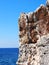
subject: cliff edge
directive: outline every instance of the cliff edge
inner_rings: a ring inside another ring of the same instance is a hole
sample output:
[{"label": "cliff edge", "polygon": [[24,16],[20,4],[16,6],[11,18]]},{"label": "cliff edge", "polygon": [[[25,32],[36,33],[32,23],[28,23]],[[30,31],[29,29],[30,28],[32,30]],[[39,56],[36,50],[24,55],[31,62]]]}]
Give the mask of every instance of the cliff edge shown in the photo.
[{"label": "cliff edge", "polygon": [[19,18],[19,23],[18,21],[19,25],[19,33],[20,41],[19,39],[20,43],[19,52],[19,57],[17,63],[19,65],[49,65],[49,6],[47,5],[48,6],[41,5],[36,11],[28,13],[21,13],[20,17]]}]

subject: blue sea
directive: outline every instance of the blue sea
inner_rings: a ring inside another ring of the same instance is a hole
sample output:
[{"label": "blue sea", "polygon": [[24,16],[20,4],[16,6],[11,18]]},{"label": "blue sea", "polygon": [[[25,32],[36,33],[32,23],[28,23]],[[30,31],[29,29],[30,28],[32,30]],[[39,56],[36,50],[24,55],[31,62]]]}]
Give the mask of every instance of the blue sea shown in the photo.
[{"label": "blue sea", "polygon": [[18,48],[0,48],[0,65],[16,65],[16,62],[18,58],[19,50]]}]

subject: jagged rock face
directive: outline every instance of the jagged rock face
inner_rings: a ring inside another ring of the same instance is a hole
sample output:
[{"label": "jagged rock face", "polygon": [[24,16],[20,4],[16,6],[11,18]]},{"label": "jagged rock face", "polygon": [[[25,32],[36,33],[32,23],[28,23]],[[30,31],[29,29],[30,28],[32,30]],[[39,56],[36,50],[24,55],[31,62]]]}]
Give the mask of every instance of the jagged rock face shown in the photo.
[{"label": "jagged rock face", "polygon": [[44,35],[41,37],[40,38],[37,42],[36,44],[24,44],[20,45],[19,52],[20,50],[19,54],[20,52],[19,57],[17,64],[20,65],[49,65],[49,34],[45,35]]},{"label": "jagged rock face", "polygon": [[47,0],[46,5],[47,3],[48,8],[49,6],[49,0]]},{"label": "jagged rock face", "polygon": [[[33,13],[27,13],[29,14],[22,13],[20,16],[19,21],[19,25],[20,35],[19,33],[21,44],[26,43],[24,44],[29,43],[27,44],[33,43],[37,43],[38,37],[36,36],[40,35],[38,36],[47,35],[45,34],[49,33],[49,16],[47,7],[43,6],[41,6],[37,11]],[[25,38],[26,36],[26,40],[25,42]],[[23,43],[23,41],[24,41],[24,42]]]},{"label": "jagged rock face", "polygon": [[20,15],[19,22],[19,29],[20,33],[19,31],[20,43],[19,54],[19,58],[17,64],[20,65],[49,65],[49,11],[48,7],[42,5],[41,7],[40,5],[40,8],[34,12],[32,14],[32,12],[27,14],[23,13]]}]

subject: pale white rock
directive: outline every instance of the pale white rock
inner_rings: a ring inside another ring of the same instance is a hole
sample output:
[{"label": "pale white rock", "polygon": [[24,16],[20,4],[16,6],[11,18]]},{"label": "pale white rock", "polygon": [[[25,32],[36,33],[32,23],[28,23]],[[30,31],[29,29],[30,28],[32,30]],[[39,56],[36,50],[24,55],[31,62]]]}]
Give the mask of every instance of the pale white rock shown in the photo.
[{"label": "pale white rock", "polygon": [[49,7],[49,0],[46,1],[46,2]]}]

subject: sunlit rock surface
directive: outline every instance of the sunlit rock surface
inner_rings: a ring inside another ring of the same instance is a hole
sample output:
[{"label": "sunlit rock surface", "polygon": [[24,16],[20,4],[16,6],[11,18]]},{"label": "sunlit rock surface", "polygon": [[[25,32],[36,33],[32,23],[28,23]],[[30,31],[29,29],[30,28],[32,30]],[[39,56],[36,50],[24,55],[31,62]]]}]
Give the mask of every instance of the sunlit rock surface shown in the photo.
[{"label": "sunlit rock surface", "polygon": [[19,33],[20,41],[19,39],[20,43],[19,52],[19,57],[17,63],[19,65],[49,65],[49,8],[46,6],[42,5],[34,12],[26,13],[22,13],[19,18]]}]

